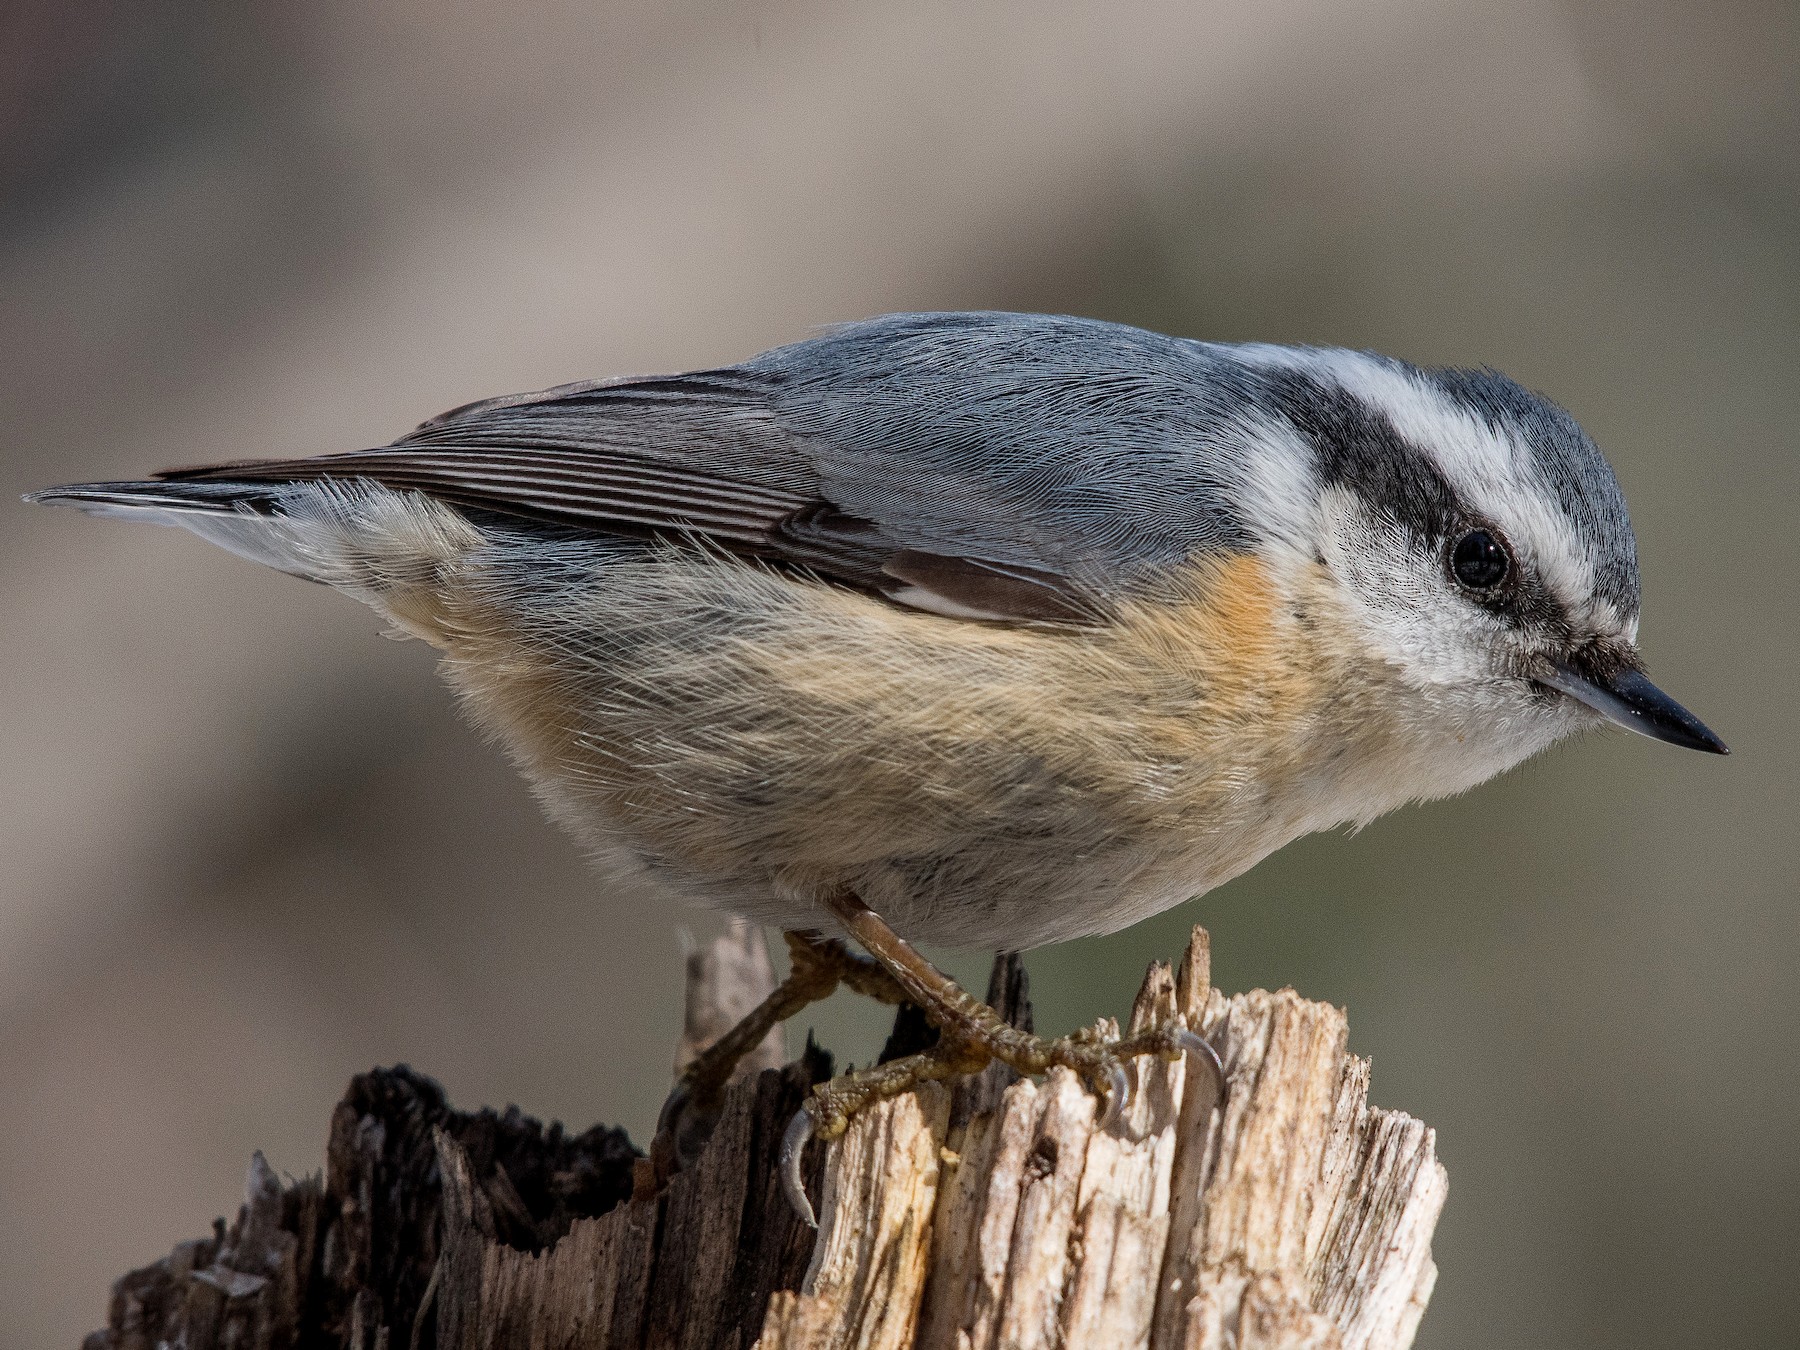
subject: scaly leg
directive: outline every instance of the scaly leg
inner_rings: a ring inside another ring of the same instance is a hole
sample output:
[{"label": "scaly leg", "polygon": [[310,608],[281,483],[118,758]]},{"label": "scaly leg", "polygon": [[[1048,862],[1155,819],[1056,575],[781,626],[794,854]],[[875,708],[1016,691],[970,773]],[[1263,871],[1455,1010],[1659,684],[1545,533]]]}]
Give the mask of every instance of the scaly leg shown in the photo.
[{"label": "scaly leg", "polygon": [[718,1114],[725,1086],[737,1064],[763,1040],[770,1030],[810,1005],[829,997],[841,983],[857,992],[887,1003],[903,1003],[907,995],[879,963],[851,952],[842,941],[785,932],[792,963],[788,977],[733,1028],[694,1059],[675,1085],[661,1109],[651,1155],[663,1179],[696,1156]]},{"label": "scaly leg", "polygon": [[824,898],[827,906],[849,933],[885,967],[905,999],[919,1006],[939,1029],[942,1039],[933,1049],[817,1086],[784,1135],[780,1161],[785,1191],[803,1220],[816,1223],[801,1177],[801,1155],[808,1138],[835,1139],[846,1130],[850,1117],[870,1104],[907,1092],[919,1082],[968,1075],[995,1059],[1026,1075],[1041,1074],[1057,1064],[1073,1069],[1106,1104],[1102,1128],[1122,1111],[1130,1091],[1122,1061],[1149,1053],[1172,1061],[1191,1051],[1207,1066],[1215,1094],[1223,1090],[1223,1073],[1215,1051],[1199,1034],[1173,1024],[1154,1027],[1138,1035],[1108,1042],[1088,1030],[1048,1041],[1013,1027],[934,967],[853,894],[840,891]]}]

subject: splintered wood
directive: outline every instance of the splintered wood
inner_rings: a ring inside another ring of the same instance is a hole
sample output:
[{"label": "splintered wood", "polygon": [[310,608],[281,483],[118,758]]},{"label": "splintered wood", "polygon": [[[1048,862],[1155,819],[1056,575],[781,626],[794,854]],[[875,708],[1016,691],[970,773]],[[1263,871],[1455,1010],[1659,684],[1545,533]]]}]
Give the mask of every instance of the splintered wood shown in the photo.
[{"label": "splintered wood", "polygon": [[1228,1077],[1222,1100],[1215,1102],[1203,1070],[1189,1090],[1187,1063],[1137,1062],[1131,1110],[1104,1132],[1096,1129],[1095,1100],[1067,1070],[1009,1086],[996,1109],[955,1126],[939,1089],[898,1099],[859,1118],[827,1158],[819,1242],[802,1291],[773,1296],[757,1350],[887,1349],[1032,1350],[1037,1347],[1153,1347],[1157,1350],[1385,1350],[1410,1344],[1436,1278],[1429,1243],[1448,1185],[1429,1129],[1404,1115],[1367,1105],[1368,1065],[1348,1054],[1345,1015],[1286,990],[1224,997],[1209,988],[1206,934],[1197,929],[1178,978],[1164,964],[1152,967],[1132,1013],[1133,1028],[1176,1015],[1202,1030],[1218,1051]]}]

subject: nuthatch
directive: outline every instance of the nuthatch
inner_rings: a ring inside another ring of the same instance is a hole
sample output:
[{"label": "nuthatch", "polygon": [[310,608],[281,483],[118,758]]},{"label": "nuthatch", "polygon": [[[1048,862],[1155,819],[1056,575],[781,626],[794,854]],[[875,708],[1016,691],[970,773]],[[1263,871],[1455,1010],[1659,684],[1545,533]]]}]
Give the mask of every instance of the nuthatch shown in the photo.
[{"label": "nuthatch", "polygon": [[442,652],[445,672],[478,723],[505,743],[552,815],[598,856],[647,869],[690,897],[806,936],[844,926],[880,966],[818,937],[797,936],[795,977],[685,1082],[690,1098],[715,1091],[735,1052],[837,981],[922,1005],[945,1031],[940,1050],[818,1092],[789,1140],[791,1168],[809,1130],[832,1134],[863,1101],[998,1057],[1028,1072],[1063,1062],[1110,1088],[1123,1052],[1206,1047],[1180,1029],[1121,1046],[1039,1041],[1009,1028],[917,957],[900,938],[1014,950],[1117,929],[1218,886],[1296,836],[1467,789],[1572,733],[1608,720],[1680,746],[1725,753],[1721,741],[1642,675],[1636,645],[1640,598],[1633,534],[1613,472],[1569,414],[1493,371],[1426,369],[1361,351],[1196,342],[1073,317],[971,313],[897,315],[845,326],[721,370],[573,385],[466,405],[377,450],[169,471],[153,481],[56,487],[34,499],[184,527],[238,554],[346,591]]}]

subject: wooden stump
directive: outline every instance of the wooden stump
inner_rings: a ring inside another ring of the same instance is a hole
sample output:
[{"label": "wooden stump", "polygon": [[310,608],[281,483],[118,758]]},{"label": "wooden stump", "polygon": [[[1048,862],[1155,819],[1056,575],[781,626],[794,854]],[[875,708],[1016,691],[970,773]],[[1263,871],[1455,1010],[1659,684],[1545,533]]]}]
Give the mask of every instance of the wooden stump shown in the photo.
[{"label": "wooden stump", "polygon": [[[518,1114],[453,1112],[436,1085],[404,1068],[358,1076],[333,1115],[326,1174],[283,1188],[256,1154],[239,1218],[114,1286],[108,1329],[89,1337],[89,1348],[183,1346],[501,1347],[868,1348],[1181,1347],[1194,1350],[1409,1346],[1436,1277],[1428,1244],[1447,1189],[1428,1128],[1404,1115],[1367,1105],[1368,1065],[1348,1054],[1344,1014],[1287,990],[1224,996],[1209,987],[1207,935],[1198,928],[1178,970],[1153,965],[1131,1013],[1132,1026],[1178,1016],[1212,1040],[1228,1072],[1224,1098],[1188,1088],[1186,1063],[1136,1062],[1132,1107],[1106,1130],[1097,1130],[1094,1098],[1064,1069],[1030,1082],[993,1070],[953,1089],[932,1085],[861,1115],[841,1141],[809,1149],[809,1187],[821,1216],[816,1236],[786,1206],[772,1167],[778,1138],[809,1086],[831,1072],[829,1058],[810,1045],[800,1061],[738,1081],[698,1162],[657,1196],[630,1198],[644,1170],[622,1132],[597,1128],[572,1138]],[[693,1006],[725,988],[740,1002],[761,954],[739,929],[690,968],[689,1054],[719,1022]],[[1029,1018],[1019,962],[1000,960],[989,997],[1017,1020]]]}]

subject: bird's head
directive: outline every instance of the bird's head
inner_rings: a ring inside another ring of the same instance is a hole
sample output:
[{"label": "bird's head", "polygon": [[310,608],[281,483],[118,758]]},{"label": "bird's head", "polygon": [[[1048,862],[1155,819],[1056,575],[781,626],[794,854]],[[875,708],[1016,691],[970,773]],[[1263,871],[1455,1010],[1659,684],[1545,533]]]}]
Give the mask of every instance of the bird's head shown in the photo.
[{"label": "bird's head", "polygon": [[1452,727],[1474,730],[1489,746],[1508,745],[1519,759],[1578,729],[1608,721],[1677,746],[1725,754],[1724,742],[1644,676],[1637,646],[1640,593],[1635,543],[1622,494],[1604,457],[1567,412],[1493,371],[1426,370],[1375,355],[1327,349],[1248,347],[1237,353],[1258,375],[1256,400],[1271,416],[1256,431],[1263,448],[1241,486],[1261,534],[1326,572],[1361,643]]}]

